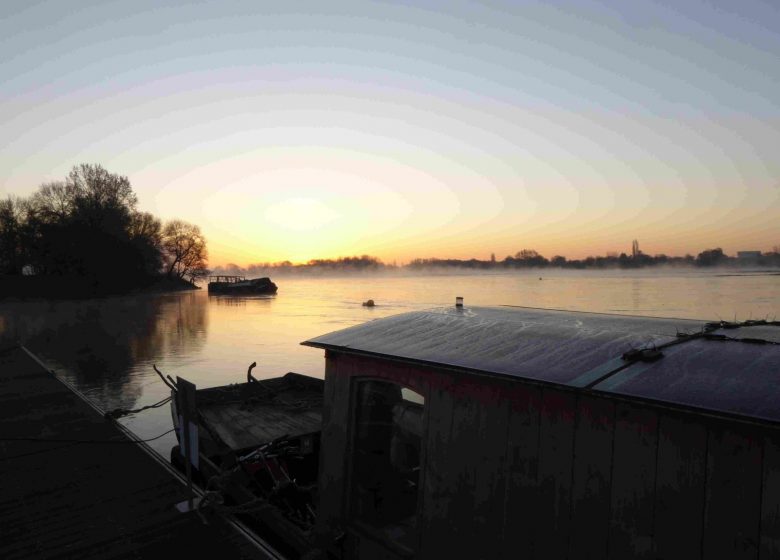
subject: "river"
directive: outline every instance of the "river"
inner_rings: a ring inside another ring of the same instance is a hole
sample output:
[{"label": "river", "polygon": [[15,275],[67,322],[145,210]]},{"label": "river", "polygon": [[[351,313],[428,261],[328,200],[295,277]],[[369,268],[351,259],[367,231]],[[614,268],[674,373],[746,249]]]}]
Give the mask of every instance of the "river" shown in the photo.
[{"label": "river", "polygon": [[[168,391],[153,370],[153,363],[166,374],[185,377],[201,388],[244,381],[248,364],[257,361],[256,378],[274,377],[290,371],[323,377],[325,361],[321,350],[300,346],[301,340],[385,316],[413,310],[453,305],[456,296],[464,297],[466,306],[489,305],[513,305],[639,315],[702,319],[741,319],[780,316],[780,274],[655,269],[648,271],[530,271],[495,274],[442,274],[334,277],[330,278],[275,278],[280,292],[273,297],[239,297],[209,296],[205,290],[173,294],[132,296],[73,301],[0,301],[0,343],[18,340],[39,356],[58,374],[71,382],[103,409],[136,408],[154,403],[168,396]],[[150,438],[170,429],[170,415],[166,405],[121,420],[140,437]],[[176,439],[170,434],[150,444],[166,456]],[[362,307],[361,301],[375,299],[376,308]]]}]

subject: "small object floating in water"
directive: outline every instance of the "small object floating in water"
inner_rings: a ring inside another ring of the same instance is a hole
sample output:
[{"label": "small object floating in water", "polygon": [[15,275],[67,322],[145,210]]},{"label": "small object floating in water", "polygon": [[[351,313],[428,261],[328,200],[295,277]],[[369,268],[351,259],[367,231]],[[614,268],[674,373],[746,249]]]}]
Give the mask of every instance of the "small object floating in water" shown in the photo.
[{"label": "small object floating in water", "polygon": [[375,305],[375,303],[373,299],[370,299],[362,303],[362,306],[369,307],[374,307]]}]

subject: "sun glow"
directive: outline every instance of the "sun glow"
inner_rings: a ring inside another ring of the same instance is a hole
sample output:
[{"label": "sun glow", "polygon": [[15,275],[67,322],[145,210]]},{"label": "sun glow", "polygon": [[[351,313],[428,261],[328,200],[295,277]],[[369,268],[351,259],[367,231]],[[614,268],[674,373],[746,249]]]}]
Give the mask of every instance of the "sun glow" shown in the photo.
[{"label": "sun glow", "polygon": [[339,218],[339,214],[333,210],[326,204],[319,200],[308,198],[290,198],[270,205],[265,212],[265,220],[283,229],[294,231],[312,231],[317,230]]}]

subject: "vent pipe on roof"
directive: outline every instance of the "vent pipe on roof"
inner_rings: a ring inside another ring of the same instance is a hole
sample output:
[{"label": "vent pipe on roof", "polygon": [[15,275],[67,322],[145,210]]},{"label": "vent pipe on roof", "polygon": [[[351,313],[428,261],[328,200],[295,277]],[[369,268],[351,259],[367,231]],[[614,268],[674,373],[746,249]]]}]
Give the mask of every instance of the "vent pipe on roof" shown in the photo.
[{"label": "vent pipe on roof", "polygon": [[457,296],[455,306],[459,309],[463,308],[463,297]]}]

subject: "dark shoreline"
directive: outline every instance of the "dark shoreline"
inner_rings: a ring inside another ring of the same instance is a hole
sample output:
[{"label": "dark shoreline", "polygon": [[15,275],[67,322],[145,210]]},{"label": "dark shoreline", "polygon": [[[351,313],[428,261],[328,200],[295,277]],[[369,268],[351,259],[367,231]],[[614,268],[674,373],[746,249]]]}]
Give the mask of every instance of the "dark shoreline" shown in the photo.
[{"label": "dark shoreline", "polygon": [[93,279],[75,276],[7,276],[0,275],[0,301],[13,300],[51,300],[84,299],[130,295],[164,293],[197,290],[201,288],[183,279],[170,279],[163,277],[149,280],[140,286],[117,286],[104,279]]}]

